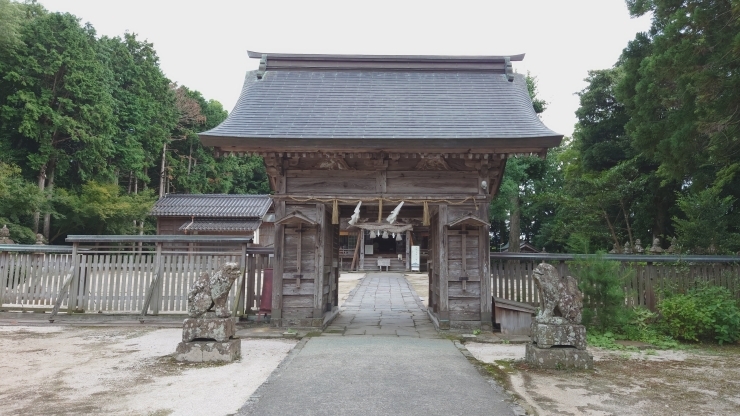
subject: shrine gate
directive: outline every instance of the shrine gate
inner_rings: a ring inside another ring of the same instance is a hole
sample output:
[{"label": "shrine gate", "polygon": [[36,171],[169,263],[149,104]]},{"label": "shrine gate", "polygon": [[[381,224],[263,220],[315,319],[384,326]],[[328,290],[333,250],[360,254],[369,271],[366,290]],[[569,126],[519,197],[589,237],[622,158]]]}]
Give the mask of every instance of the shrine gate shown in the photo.
[{"label": "shrine gate", "polygon": [[437,328],[491,328],[492,302],[489,266],[488,206],[501,181],[507,158],[521,154],[545,156],[548,148],[558,146],[563,136],[546,128],[534,112],[524,76],[514,73],[510,62],[522,60],[524,56],[383,56],[278,54],[249,52],[250,58],[261,58],[259,70],[247,72],[239,101],[227,119],[215,129],[199,134],[204,145],[216,147],[220,153],[253,154],[263,156],[272,189],[276,215],[272,323],[277,326],[326,326],[338,312],[339,225],[342,218],[361,231],[357,247],[393,250],[391,245],[381,238],[424,236],[428,252],[426,263],[429,280],[429,313]]}]

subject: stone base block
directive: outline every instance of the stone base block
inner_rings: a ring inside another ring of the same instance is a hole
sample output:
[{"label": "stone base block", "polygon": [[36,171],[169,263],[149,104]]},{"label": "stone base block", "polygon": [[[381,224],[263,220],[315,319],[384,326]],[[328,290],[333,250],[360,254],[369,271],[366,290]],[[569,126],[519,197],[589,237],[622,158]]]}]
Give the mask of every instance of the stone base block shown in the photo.
[{"label": "stone base block", "polygon": [[234,337],[236,331],[233,318],[189,318],[184,320],[183,327],[183,333],[182,338],[183,342],[189,342],[197,339],[214,340],[221,342],[225,342]]},{"label": "stone base block", "polygon": [[593,369],[593,357],[585,351],[572,348],[540,348],[530,343],[526,345],[525,361],[531,366],[536,368],[551,369],[570,369],[589,370]]},{"label": "stone base block", "polygon": [[574,347],[580,350],[585,350],[587,345],[586,336],[586,331],[584,325],[560,324],[545,324],[532,322],[531,331],[532,342],[540,348],[550,348],[555,346]]},{"label": "stone base block", "polygon": [[207,341],[182,342],[178,344],[175,354],[176,361],[195,362],[230,362],[238,360],[241,355],[241,339],[232,339],[225,342]]}]

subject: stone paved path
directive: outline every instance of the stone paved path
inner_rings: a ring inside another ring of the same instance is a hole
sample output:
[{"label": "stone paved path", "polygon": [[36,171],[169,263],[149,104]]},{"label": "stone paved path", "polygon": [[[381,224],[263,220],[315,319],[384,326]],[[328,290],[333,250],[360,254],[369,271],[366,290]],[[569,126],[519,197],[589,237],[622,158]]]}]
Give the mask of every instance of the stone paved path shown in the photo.
[{"label": "stone paved path", "polygon": [[364,277],[342,306],[340,314],[326,330],[326,334],[393,336],[437,338],[437,333],[427,314],[423,304],[403,276],[397,273],[371,273]]},{"label": "stone paved path", "polygon": [[421,304],[401,274],[379,273],[367,275],[345,302],[343,310],[332,326],[334,332],[302,341],[237,414],[240,415],[408,415],[515,415],[508,396],[501,387],[481,376],[451,341],[438,336]]}]

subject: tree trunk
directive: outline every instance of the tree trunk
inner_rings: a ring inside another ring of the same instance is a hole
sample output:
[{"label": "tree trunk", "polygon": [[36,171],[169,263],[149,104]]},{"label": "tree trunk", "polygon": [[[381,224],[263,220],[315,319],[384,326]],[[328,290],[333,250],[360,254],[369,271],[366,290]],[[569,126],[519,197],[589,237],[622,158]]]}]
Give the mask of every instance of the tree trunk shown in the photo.
[{"label": "tree trunk", "polygon": [[[38,184],[39,190],[43,193],[45,189],[46,173],[47,164],[44,164],[40,169],[38,179]],[[39,230],[40,214],[40,210],[38,210],[34,213],[33,222],[33,226],[34,234],[38,234]]]},{"label": "tree trunk", "polygon": [[634,249],[635,245],[634,243],[630,225],[629,219],[626,212],[623,201],[621,200],[620,199],[620,204],[625,220],[627,230],[630,244],[630,246]]},{"label": "tree trunk", "polygon": [[[46,187],[47,193],[47,200],[51,201],[53,194],[54,189],[55,169],[56,166],[54,162],[50,162],[49,167],[48,183]],[[50,223],[51,219],[50,208],[48,208],[44,215],[43,237],[49,242],[50,232]]]},{"label": "tree trunk", "polygon": [[510,197],[510,213],[509,224],[510,228],[509,233],[509,252],[520,252],[520,219],[521,211],[519,194]]},{"label": "tree trunk", "polygon": [[190,145],[188,160],[188,175],[192,174],[191,173],[192,159],[192,142]]},{"label": "tree trunk", "polygon": [[606,211],[602,210],[603,215],[606,221],[608,226],[616,248],[621,252],[621,244],[620,244],[617,236],[613,226],[610,220]]},{"label": "tree trunk", "polygon": [[166,158],[167,142],[163,146],[163,150],[162,154],[160,174],[160,182],[159,197],[161,198],[164,196],[166,189],[165,190],[166,180],[166,172],[165,170]]},{"label": "tree trunk", "polygon": [[128,192],[126,192],[130,195],[132,191],[132,190],[133,172],[131,171],[129,172],[128,185]]}]

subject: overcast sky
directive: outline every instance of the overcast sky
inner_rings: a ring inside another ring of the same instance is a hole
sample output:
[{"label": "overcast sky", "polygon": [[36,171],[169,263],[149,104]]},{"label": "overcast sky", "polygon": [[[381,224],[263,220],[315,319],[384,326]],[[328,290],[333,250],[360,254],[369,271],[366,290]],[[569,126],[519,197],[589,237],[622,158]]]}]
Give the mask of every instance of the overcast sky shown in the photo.
[{"label": "overcast sky", "polygon": [[100,35],[116,36],[128,31],[152,42],[160,58],[162,69],[170,79],[202,93],[206,98],[220,101],[230,111],[237,101],[245,71],[258,68],[258,60],[248,58],[246,51],[293,53],[305,53],[475,55],[504,55],[526,53],[525,61],[514,65],[517,72],[529,72],[539,80],[539,96],[549,103],[542,119],[549,128],[568,136],[572,134],[578,100],[574,93],[583,89],[588,70],[608,68],[616,62],[622,50],[637,32],[648,30],[649,18],[631,19],[623,0],[433,1],[329,1],[221,0],[199,1],[141,0],[39,0],[48,10],[73,13],[84,22],[91,22]]}]

